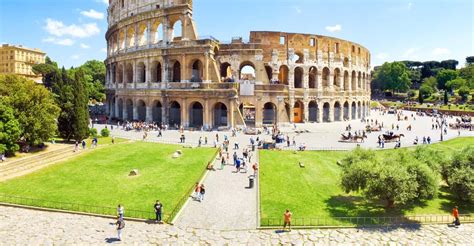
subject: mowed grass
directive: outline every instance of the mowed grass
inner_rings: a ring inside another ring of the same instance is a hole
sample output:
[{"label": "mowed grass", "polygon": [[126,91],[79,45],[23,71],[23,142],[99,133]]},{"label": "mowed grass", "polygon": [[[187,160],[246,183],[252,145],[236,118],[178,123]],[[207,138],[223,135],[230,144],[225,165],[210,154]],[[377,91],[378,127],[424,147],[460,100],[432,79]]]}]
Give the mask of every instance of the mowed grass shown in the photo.
[{"label": "mowed grass", "polygon": [[[345,194],[340,185],[340,177],[341,169],[337,164],[337,160],[342,160],[349,152],[333,152],[311,151],[302,152],[282,151],[260,151],[260,200],[262,225],[276,223],[272,218],[281,219],[285,209],[290,209],[295,219],[305,218],[307,223],[309,218],[321,218],[324,223],[335,224],[342,222],[333,217],[346,217],[418,215],[449,214],[454,205],[459,205],[460,213],[474,215],[474,204],[458,203],[445,187],[441,187],[437,198],[422,203],[418,203],[386,210],[385,204],[380,201],[366,200],[361,194],[355,193]],[[474,138],[460,138],[432,145],[428,147],[447,153],[459,150],[466,146],[474,144]],[[299,168],[299,162],[304,164],[306,168]],[[396,150],[385,150],[392,152],[396,155]],[[295,220],[296,223],[302,223],[302,220]]]},{"label": "mowed grass", "polygon": [[[201,176],[208,162],[215,155],[216,149],[204,148],[184,149],[180,146],[140,142],[132,142],[107,146],[97,149],[61,163],[54,165],[29,175],[0,183],[0,193],[23,197],[39,199],[51,201],[110,207],[115,207],[119,204],[123,204],[126,210],[152,211],[153,204],[158,198],[164,205],[164,212],[168,214],[188,190]],[[182,157],[173,160],[172,155],[178,149],[183,151]],[[129,177],[129,172],[134,169],[139,169],[139,176]],[[40,202],[39,206],[49,207],[54,205],[46,202]]]}]

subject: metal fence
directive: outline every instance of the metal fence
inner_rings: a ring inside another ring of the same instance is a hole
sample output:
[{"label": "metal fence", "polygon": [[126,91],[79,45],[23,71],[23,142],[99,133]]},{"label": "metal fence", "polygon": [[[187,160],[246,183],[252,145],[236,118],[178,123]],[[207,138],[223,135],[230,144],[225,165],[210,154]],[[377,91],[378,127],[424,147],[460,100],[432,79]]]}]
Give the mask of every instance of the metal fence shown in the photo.
[{"label": "metal fence", "polygon": [[[405,224],[420,224],[451,223],[455,219],[450,215],[406,215],[408,216],[385,217],[338,217],[316,218],[292,218],[291,222],[292,226],[309,227],[347,227],[370,226],[400,225]],[[260,223],[260,227],[268,227],[283,226],[283,218],[261,218]],[[474,217],[468,214],[463,214],[459,216],[461,222],[474,222]]]}]

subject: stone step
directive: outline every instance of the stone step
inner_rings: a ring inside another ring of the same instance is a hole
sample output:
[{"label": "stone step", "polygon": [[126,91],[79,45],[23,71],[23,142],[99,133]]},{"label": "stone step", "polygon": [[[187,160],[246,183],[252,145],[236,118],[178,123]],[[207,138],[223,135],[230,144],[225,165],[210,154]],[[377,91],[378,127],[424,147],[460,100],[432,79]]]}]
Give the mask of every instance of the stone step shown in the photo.
[{"label": "stone step", "polygon": [[38,162],[39,161],[48,159],[48,158],[63,154],[72,152],[73,149],[70,147],[67,147],[60,149],[46,153],[41,154],[32,156],[30,157],[21,159],[16,161],[5,163],[4,165],[0,165],[0,171],[8,170],[9,169],[13,167],[17,167],[20,166],[34,162]]}]

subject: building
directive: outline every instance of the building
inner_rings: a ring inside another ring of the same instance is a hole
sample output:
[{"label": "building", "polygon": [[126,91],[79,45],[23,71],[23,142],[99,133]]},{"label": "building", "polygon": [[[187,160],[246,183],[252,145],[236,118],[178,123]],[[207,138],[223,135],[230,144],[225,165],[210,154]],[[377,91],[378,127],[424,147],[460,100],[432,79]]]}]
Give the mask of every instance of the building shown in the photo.
[{"label": "building", "polygon": [[0,48],[0,74],[15,74],[23,76],[34,80],[38,82],[41,82],[42,77],[37,75],[33,73],[32,68],[33,65],[38,64],[45,63],[45,59],[46,53],[45,53],[38,49],[32,49],[25,47],[21,45],[16,46],[16,45],[3,44]]},{"label": "building", "polygon": [[363,118],[369,113],[370,91],[370,52],[361,45],[348,41],[319,35],[279,32],[251,31],[249,42],[244,42],[242,38],[235,38],[229,43],[222,43],[212,37],[198,38],[196,24],[192,18],[193,9],[192,0],[110,0],[108,11],[108,29],[106,37],[108,47],[106,84],[107,88],[107,104],[110,117],[118,119],[162,122],[176,127],[213,129],[246,125],[259,127],[264,125],[309,122],[331,122]]}]

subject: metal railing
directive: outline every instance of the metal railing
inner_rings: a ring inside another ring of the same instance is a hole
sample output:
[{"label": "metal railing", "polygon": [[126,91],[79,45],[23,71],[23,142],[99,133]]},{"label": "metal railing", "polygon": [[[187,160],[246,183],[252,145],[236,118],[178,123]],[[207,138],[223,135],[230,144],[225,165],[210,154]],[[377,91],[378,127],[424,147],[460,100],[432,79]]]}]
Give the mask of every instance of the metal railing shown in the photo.
[{"label": "metal railing", "polygon": [[[451,215],[445,215],[411,215],[387,217],[337,217],[315,218],[292,218],[291,225],[299,227],[347,227],[370,226],[383,226],[392,225],[415,224],[425,224],[448,223],[452,223],[454,219]],[[268,227],[283,226],[283,218],[261,218],[260,223],[260,227]],[[461,222],[474,222],[474,217],[469,214],[461,214],[459,217]]]}]

